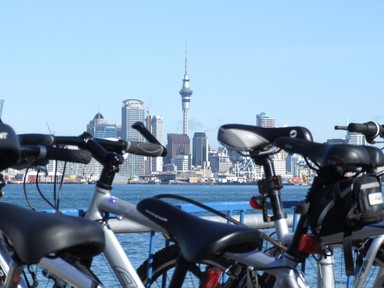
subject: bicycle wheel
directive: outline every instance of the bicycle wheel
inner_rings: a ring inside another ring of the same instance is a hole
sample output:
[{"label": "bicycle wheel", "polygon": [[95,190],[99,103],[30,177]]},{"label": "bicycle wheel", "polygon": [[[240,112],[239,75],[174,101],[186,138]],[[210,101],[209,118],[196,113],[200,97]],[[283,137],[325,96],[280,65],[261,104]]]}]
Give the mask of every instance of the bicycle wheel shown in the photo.
[{"label": "bicycle wheel", "polygon": [[[203,280],[208,275],[219,272],[220,278],[219,283],[216,287],[237,287],[243,278],[244,273],[246,273],[246,268],[236,263],[222,257],[215,256],[211,259],[202,261],[194,264],[189,267],[187,275],[183,284],[183,288],[198,287]],[[139,276],[145,286],[149,283],[151,287],[167,287],[173,273],[176,263],[177,256],[179,255],[179,249],[175,244],[158,251],[153,255],[152,261],[152,272],[149,278],[148,275],[148,266],[149,260],[147,259],[137,270]]]}]

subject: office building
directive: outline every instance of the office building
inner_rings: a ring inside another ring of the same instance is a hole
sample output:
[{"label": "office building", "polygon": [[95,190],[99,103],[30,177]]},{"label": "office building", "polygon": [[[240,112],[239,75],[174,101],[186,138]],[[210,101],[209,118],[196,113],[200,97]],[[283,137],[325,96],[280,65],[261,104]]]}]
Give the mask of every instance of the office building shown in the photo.
[{"label": "office building", "polygon": [[230,161],[229,157],[225,152],[217,151],[217,152],[209,154],[209,159],[211,167],[211,172],[216,173],[223,174],[229,172],[232,166],[232,162]]},{"label": "office building", "polygon": [[[118,138],[117,131],[117,124],[109,124],[107,120],[103,116],[99,111],[90,122],[87,126],[87,131],[92,137],[97,138]],[[83,169],[82,171],[85,177],[89,178],[88,181],[92,177],[98,177],[102,171],[103,167],[96,159],[92,159],[90,163],[84,167],[81,165],[77,165],[77,169]],[[72,175],[78,175],[77,173]]]},{"label": "office building", "polygon": [[272,118],[264,112],[262,112],[256,116],[256,125],[262,127],[268,128],[272,128],[275,127],[275,120],[276,119]]},{"label": "office building", "polygon": [[[145,115],[144,102],[138,99],[128,99],[123,101],[122,110],[122,123],[121,134],[123,140],[136,141],[140,142],[144,141],[144,137],[136,130],[131,127],[133,123],[140,122],[144,122]],[[145,175],[145,157],[140,155],[136,155],[129,153],[128,158],[121,167],[120,173],[125,174],[129,176],[140,176]]]},{"label": "office building", "polygon": [[366,141],[364,135],[359,133],[351,132],[348,131],[346,137],[346,139],[348,144],[359,145],[366,145]]},{"label": "office building", "polygon": [[[151,117],[151,122],[150,120],[151,128],[151,132],[162,145],[163,143],[163,132],[164,122],[162,117],[156,115]],[[163,157],[152,157],[151,160],[151,171],[159,172],[163,171]]]},{"label": "office building", "polygon": [[107,120],[105,119],[101,113],[97,113],[93,119],[94,120],[91,120],[87,126],[87,132],[93,136],[95,138],[116,138],[117,136],[117,125],[115,124],[109,124]]},{"label": "office building", "polygon": [[192,146],[192,165],[196,167],[198,166],[202,167],[206,167],[209,166],[207,162],[208,160],[208,139],[205,133],[203,132],[195,132],[194,134]]},{"label": "office building", "polygon": [[166,164],[172,163],[172,162],[177,155],[190,155],[190,138],[185,134],[174,134],[170,133],[172,134],[167,134],[167,155],[164,160]]},{"label": "office building", "polygon": [[191,161],[190,159],[190,155],[178,155],[174,157],[174,165],[176,166],[177,172],[183,172],[190,171],[191,169],[190,165]]}]

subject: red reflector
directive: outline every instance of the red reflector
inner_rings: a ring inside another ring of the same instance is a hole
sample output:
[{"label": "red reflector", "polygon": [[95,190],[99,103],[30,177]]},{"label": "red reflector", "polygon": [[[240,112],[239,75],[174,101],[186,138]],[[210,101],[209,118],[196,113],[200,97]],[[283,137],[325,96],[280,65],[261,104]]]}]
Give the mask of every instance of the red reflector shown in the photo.
[{"label": "red reflector", "polygon": [[20,275],[18,275],[14,276],[14,278],[12,280],[12,284],[18,284],[19,283],[21,278]]},{"label": "red reflector", "polygon": [[316,254],[321,252],[321,244],[318,237],[311,235],[310,235],[305,234],[301,236],[298,249],[299,251],[300,252],[308,254]]},{"label": "red reflector", "polygon": [[201,287],[206,288],[216,288],[218,287],[218,283],[220,279],[222,271],[218,268],[214,267],[211,267],[207,269],[204,281],[203,282]]},{"label": "red reflector", "polygon": [[260,203],[260,199],[258,197],[254,196],[250,198],[249,203],[252,208],[258,210],[262,210],[262,204]]}]

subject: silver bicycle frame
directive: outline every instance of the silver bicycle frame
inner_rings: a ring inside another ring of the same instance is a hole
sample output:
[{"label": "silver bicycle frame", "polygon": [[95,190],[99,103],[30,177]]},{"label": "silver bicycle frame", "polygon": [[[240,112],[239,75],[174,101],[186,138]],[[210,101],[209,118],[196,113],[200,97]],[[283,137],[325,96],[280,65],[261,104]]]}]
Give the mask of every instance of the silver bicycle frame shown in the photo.
[{"label": "silver bicycle frame", "polygon": [[[137,211],[136,205],[111,195],[109,190],[95,186],[95,192],[87,210],[85,218],[95,221],[103,219],[103,214],[106,212],[117,215],[129,220],[133,221],[132,225],[142,225],[143,230],[151,229],[158,232],[165,233],[163,229]],[[279,259],[265,255],[263,252],[254,251],[247,254],[230,254],[230,258],[257,269],[271,269],[279,279],[283,279],[285,283],[290,287],[307,287],[303,275],[295,270],[296,262],[286,257]],[[105,224],[103,227],[106,237],[106,246],[104,253],[109,264],[120,282],[123,287],[144,287],[141,281],[127,256],[124,252],[111,227]],[[293,234],[289,231],[287,219],[284,218],[279,220],[275,221],[274,225],[278,236],[279,241],[283,242],[291,237],[286,236]],[[322,263],[325,265],[320,265],[320,269],[325,269],[319,272],[333,278],[333,269],[329,269],[329,263]],[[275,287],[282,287],[277,284],[283,284],[278,280]],[[282,266],[290,268],[281,270]]]},{"label": "silver bicycle frame", "polygon": [[[111,213],[128,219],[150,229],[164,233],[163,229],[144,216],[136,209],[136,205],[113,196],[112,197],[109,190],[95,186],[95,192],[86,213],[85,218],[95,221],[100,221],[103,217],[104,212]],[[104,252],[103,252],[110,266],[113,270],[122,287],[134,288],[136,287],[145,288],[131,263],[120,244],[114,233],[107,223],[103,223],[103,228],[105,233],[106,245]]]}]

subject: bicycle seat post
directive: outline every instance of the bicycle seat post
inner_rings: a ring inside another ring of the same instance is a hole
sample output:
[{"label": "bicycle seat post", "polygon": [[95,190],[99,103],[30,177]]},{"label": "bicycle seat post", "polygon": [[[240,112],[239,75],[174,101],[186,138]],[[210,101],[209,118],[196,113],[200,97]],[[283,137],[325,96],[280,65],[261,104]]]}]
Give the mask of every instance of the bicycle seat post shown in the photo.
[{"label": "bicycle seat post", "polygon": [[280,176],[276,175],[274,167],[273,162],[269,155],[260,155],[252,157],[256,164],[263,167],[264,171],[265,177],[258,182],[259,190],[260,194],[265,198],[267,197],[270,199],[273,215],[268,217],[267,212],[266,202],[263,200],[263,216],[265,222],[273,221],[275,226],[279,241],[283,241],[284,236],[289,233],[287,221],[287,216],[283,209],[280,192],[279,190],[283,188],[281,178]]}]

